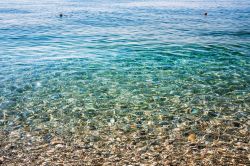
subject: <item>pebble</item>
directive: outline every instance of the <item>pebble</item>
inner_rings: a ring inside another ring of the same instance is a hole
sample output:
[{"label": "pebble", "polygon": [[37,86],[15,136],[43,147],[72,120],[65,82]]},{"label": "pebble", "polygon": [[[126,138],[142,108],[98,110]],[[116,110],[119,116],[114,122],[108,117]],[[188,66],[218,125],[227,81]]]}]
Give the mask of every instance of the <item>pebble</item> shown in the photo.
[{"label": "pebble", "polygon": [[0,164],[3,164],[4,160],[4,158],[2,157],[0,157]]},{"label": "pebble", "polygon": [[158,123],[160,124],[158,125],[163,126],[168,125],[170,123],[167,121],[163,121]]},{"label": "pebble", "polygon": [[196,138],[196,135],[194,134],[190,134],[188,137],[188,141],[193,142],[195,142]]},{"label": "pebble", "polygon": [[133,129],[136,129],[137,128],[136,124],[133,124],[129,126]]},{"label": "pebble", "polygon": [[218,113],[214,111],[209,111],[207,115],[210,117],[217,117],[218,115]]},{"label": "pebble", "polygon": [[233,122],[234,127],[240,128],[239,127],[242,125],[238,122]]},{"label": "pebble", "polygon": [[194,109],[194,107],[191,111],[192,114],[198,114],[199,112],[199,110],[198,109]]},{"label": "pebble", "polygon": [[34,85],[38,88],[42,86],[41,82],[36,82],[36,85]]},{"label": "pebble", "polygon": [[63,141],[55,140],[56,141],[52,141],[51,144],[52,145],[63,144],[64,142]]},{"label": "pebble", "polygon": [[58,144],[54,147],[58,149],[59,148],[63,148],[65,146],[61,144]]},{"label": "pebble", "polygon": [[87,140],[91,142],[96,142],[100,140],[100,137],[96,136],[91,136],[87,137]]}]

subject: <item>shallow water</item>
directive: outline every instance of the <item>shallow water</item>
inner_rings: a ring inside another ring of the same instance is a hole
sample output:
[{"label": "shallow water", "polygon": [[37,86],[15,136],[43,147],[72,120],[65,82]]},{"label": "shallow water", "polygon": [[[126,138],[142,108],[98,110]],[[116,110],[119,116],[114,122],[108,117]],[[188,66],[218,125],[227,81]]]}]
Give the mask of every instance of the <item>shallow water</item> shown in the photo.
[{"label": "shallow water", "polygon": [[[174,126],[183,121],[191,114],[198,114],[204,121],[213,118],[222,118],[229,115],[236,119],[249,116],[250,104],[250,2],[246,0],[213,2],[197,1],[101,1],[67,0],[59,1],[55,0],[34,2],[30,0],[0,1],[0,128],[9,131],[25,128],[29,125],[30,131],[44,129],[62,134],[69,132],[76,133],[88,127],[98,129],[118,124],[118,128],[126,130],[126,126],[134,124],[139,128],[145,128],[150,124],[162,126],[170,123]],[[166,121],[163,116],[170,117],[171,121]],[[64,14],[63,18],[58,17],[60,13]],[[208,16],[204,16],[203,12],[208,12]]]}]

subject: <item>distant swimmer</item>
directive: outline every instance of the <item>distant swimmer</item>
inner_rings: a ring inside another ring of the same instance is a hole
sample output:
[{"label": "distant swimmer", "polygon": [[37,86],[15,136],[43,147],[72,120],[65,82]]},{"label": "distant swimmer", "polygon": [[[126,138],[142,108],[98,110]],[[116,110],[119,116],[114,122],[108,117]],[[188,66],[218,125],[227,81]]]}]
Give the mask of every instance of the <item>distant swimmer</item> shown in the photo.
[{"label": "distant swimmer", "polygon": [[209,14],[206,12],[203,14],[206,16]]},{"label": "distant swimmer", "polygon": [[63,16],[62,12],[61,14],[60,12],[59,17],[62,18]]}]

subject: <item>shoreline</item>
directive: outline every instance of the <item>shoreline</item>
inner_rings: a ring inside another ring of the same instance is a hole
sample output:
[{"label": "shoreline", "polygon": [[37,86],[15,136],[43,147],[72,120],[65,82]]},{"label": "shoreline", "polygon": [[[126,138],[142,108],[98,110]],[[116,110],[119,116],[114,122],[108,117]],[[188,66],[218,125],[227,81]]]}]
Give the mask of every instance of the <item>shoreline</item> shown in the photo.
[{"label": "shoreline", "polygon": [[[33,131],[15,130],[11,132],[0,130],[1,134],[1,149],[0,158],[3,165],[96,165],[186,165],[249,165],[250,157],[249,152],[250,148],[249,141],[249,132],[248,128],[250,121],[246,119],[239,121],[235,121],[235,119],[212,119],[209,121],[196,121],[195,125],[188,126],[185,122],[181,124],[176,129],[169,126],[157,127],[152,125],[148,130],[142,129],[137,129],[129,131],[124,131],[116,127],[116,125],[97,130],[92,128],[87,129],[81,133],[68,133],[60,136],[53,133],[48,134],[48,131],[42,130]],[[188,138],[193,131],[196,136],[192,139]]]}]

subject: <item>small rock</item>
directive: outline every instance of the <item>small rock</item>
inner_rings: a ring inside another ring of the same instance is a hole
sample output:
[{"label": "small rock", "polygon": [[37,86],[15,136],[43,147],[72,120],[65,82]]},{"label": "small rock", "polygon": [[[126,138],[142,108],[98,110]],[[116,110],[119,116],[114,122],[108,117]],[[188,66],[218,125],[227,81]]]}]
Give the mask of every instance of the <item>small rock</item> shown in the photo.
[{"label": "small rock", "polygon": [[131,126],[130,124],[130,128],[135,129],[137,128],[136,124],[132,124]]},{"label": "small rock", "polygon": [[125,125],[121,127],[122,131],[125,132],[129,132],[131,128],[130,129],[130,125]]},{"label": "small rock", "polygon": [[100,137],[98,136],[91,136],[87,137],[87,140],[90,142],[96,142],[100,140]]},{"label": "small rock", "polygon": [[242,125],[238,122],[233,122],[234,127],[240,128],[239,127]]},{"label": "small rock", "polygon": [[110,121],[111,124],[114,124],[115,123],[115,119],[113,118],[111,118]]},{"label": "small rock", "polygon": [[148,133],[144,130],[143,130],[139,132],[139,135],[144,136]]},{"label": "small rock", "polygon": [[93,125],[89,125],[91,126],[88,126],[89,130],[96,130],[98,128]]},{"label": "small rock", "polygon": [[168,125],[170,123],[167,121],[163,121],[158,123],[160,124],[158,125],[163,126]]},{"label": "small rock", "polygon": [[59,148],[63,148],[65,146],[61,144],[58,144],[54,147],[58,149]]},{"label": "small rock", "polygon": [[194,107],[191,111],[191,114],[198,114],[199,112],[199,110],[198,109],[194,109]]},{"label": "small rock", "polygon": [[192,133],[192,135],[191,133],[188,137],[188,141],[193,142],[195,142],[196,138],[196,135]]},{"label": "small rock", "polygon": [[3,164],[4,160],[4,158],[2,157],[0,157],[0,164]]},{"label": "small rock", "polygon": [[217,117],[218,116],[218,112],[213,111],[209,111],[207,115],[210,117]]},{"label": "small rock", "polygon": [[51,145],[64,144],[64,142],[59,140],[54,140],[56,141],[52,141],[51,144]]}]

